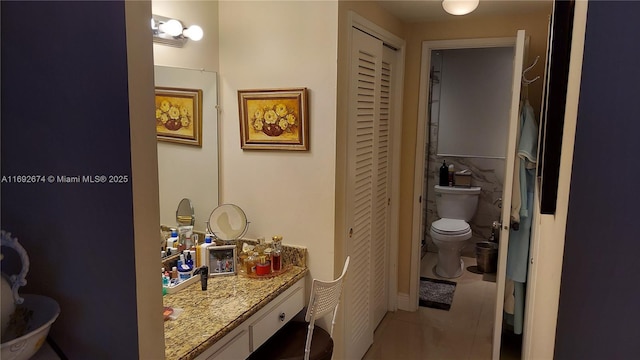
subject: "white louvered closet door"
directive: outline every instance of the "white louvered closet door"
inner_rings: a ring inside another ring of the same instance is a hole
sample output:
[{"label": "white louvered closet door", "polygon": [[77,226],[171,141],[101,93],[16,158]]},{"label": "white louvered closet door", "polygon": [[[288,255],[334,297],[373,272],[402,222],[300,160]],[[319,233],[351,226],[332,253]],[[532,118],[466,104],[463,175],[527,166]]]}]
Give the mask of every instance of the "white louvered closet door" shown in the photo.
[{"label": "white louvered closet door", "polygon": [[373,341],[373,331],[388,309],[388,245],[390,170],[390,114],[391,66],[383,60],[383,42],[356,29],[352,29],[352,39],[348,131],[347,208],[347,251],[351,258],[349,278],[345,288],[345,339],[347,359],[361,359]]},{"label": "white louvered closet door", "polygon": [[377,153],[375,159],[375,189],[373,197],[373,232],[372,236],[373,290],[373,323],[375,328],[381,322],[388,309],[389,267],[389,240],[391,176],[391,149],[393,73],[394,69],[395,51],[387,47],[383,47],[383,55],[381,67],[381,86],[379,96],[380,102],[375,137],[375,145]]}]

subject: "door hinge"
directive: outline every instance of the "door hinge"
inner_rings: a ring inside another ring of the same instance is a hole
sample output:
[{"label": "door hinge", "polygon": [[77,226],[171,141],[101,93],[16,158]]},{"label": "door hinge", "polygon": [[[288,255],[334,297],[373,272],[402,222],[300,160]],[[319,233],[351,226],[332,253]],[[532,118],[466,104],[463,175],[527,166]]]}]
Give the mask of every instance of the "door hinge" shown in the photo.
[{"label": "door hinge", "polygon": [[422,196],[419,196],[419,203],[423,202],[422,201]]}]

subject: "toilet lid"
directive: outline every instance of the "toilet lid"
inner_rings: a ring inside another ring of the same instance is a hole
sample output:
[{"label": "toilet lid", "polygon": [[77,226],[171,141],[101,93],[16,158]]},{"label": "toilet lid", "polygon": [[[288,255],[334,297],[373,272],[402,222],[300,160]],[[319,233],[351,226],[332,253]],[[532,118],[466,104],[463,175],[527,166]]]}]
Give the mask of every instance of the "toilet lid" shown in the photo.
[{"label": "toilet lid", "polygon": [[432,223],[432,230],[438,233],[445,235],[457,235],[465,233],[469,231],[470,227],[468,223],[463,220],[455,219],[451,219],[443,218]]}]

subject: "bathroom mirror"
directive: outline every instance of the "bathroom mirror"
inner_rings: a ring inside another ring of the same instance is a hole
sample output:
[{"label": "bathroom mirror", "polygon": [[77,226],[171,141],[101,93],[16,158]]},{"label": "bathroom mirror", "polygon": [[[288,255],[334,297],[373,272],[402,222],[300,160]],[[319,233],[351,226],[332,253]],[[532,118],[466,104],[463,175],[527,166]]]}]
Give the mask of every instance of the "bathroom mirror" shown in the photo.
[{"label": "bathroom mirror", "polygon": [[179,226],[193,226],[195,222],[195,216],[194,209],[189,198],[183,198],[178,205],[176,212],[176,221]]},{"label": "bathroom mirror", "polygon": [[217,73],[208,71],[155,65],[154,70],[155,82],[156,86],[184,89],[202,90],[202,143],[200,147],[191,145],[161,141],[157,141],[158,159],[158,172],[160,211],[160,224],[169,227],[176,227],[180,222],[176,223],[176,205],[183,199],[188,199],[192,207],[194,216],[192,225],[194,230],[202,232],[206,231],[206,224],[207,216],[218,204],[218,118]]},{"label": "bathroom mirror", "polygon": [[217,239],[226,241],[231,240],[236,240],[242,237],[246,232],[248,228],[248,223],[246,215],[242,209],[236,205],[232,204],[222,204],[214,209],[211,214],[207,223],[207,227],[210,233],[214,235]]}]

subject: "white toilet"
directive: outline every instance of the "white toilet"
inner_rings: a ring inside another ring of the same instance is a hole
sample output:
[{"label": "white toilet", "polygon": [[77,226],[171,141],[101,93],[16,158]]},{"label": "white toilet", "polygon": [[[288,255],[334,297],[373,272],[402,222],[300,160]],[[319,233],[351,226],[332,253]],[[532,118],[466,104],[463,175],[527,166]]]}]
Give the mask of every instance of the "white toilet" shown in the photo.
[{"label": "white toilet", "polygon": [[454,278],[458,277],[462,274],[464,267],[464,263],[460,256],[461,251],[466,244],[466,240],[470,239],[472,235],[471,228],[467,222],[473,217],[477,209],[478,199],[481,189],[480,187],[451,187],[435,185],[437,214],[442,218],[431,223],[430,233],[434,243],[438,249],[438,261],[436,267],[436,274],[441,277],[446,278]]}]

